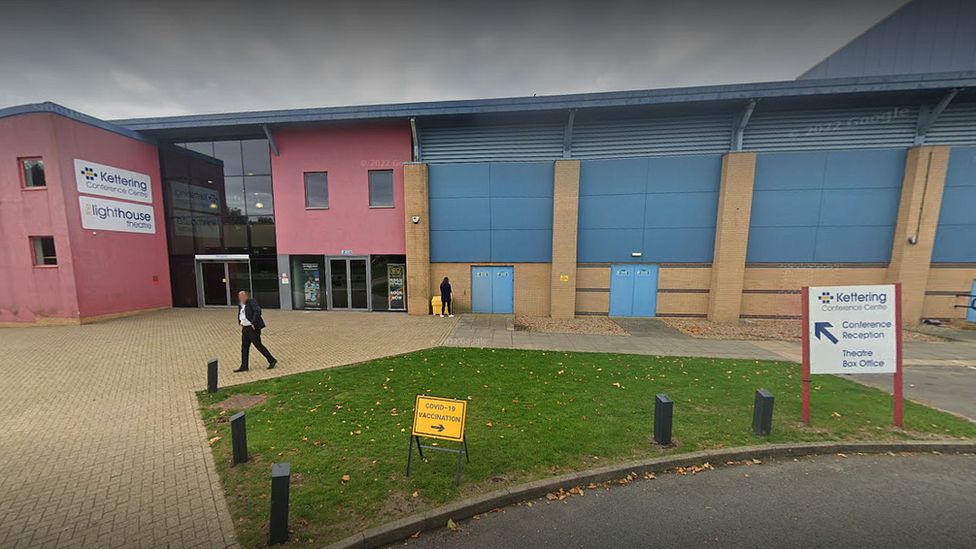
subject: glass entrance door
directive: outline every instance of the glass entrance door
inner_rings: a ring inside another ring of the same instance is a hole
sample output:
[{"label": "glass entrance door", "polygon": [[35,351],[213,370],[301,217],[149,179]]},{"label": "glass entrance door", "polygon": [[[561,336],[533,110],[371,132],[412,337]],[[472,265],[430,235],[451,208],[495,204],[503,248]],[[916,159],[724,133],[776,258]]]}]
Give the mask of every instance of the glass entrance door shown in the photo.
[{"label": "glass entrance door", "polygon": [[242,290],[251,293],[251,278],[249,261],[198,261],[197,266],[200,285],[201,302],[205,306],[229,306],[236,305],[237,301],[236,294]]},{"label": "glass entrance door", "polygon": [[207,263],[200,264],[202,270],[204,306],[225,306],[229,305],[228,282],[225,263]]},{"label": "glass entrance door", "polygon": [[369,310],[369,270],[367,258],[331,258],[329,262],[330,278],[330,308],[341,310]]}]

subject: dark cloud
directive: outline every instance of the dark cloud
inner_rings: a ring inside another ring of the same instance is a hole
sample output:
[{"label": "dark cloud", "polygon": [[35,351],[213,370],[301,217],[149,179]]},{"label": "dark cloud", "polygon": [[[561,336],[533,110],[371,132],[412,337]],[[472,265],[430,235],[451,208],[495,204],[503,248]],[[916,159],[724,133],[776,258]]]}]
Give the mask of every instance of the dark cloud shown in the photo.
[{"label": "dark cloud", "polygon": [[0,0],[0,106],[50,100],[105,118],[297,107],[566,93],[792,79],[899,6],[905,0],[813,0],[691,1],[475,2],[290,2],[74,1],[60,2]]}]

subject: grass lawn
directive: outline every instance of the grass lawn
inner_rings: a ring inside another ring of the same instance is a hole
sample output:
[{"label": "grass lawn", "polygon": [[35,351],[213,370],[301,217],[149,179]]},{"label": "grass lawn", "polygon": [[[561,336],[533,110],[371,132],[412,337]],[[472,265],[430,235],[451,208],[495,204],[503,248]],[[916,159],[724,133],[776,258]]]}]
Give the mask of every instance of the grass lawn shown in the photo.
[{"label": "grass lawn", "polygon": [[[800,422],[800,367],[789,363],[585,353],[439,348],[364,363],[356,366],[300,374],[222,389],[216,394],[199,393],[205,423],[212,448],[241,544],[249,548],[267,544],[271,462],[292,463],[291,512],[292,541],[322,546],[360,530],[469,495],[550,475],[636,458],[705,449],[755,444],[764,441],[750,434],[754,390],[764,387],[776,396],[773,433],[768,442],[976,437],[976,424],[907,401],[905,407],[905,432],[892,428],[891,396],[834,376],[815,376],[812,385],[812,426]],[[417,393],[469,399],[466,430],[472,461],[464,465],[461,487],[453,486],[455,455],[430,451],[426,462],[417,460],[410,479],[404,477],[413,402]],[[221,410],[217,403],[241,394],[266,395],[268,400],[246,411],[251,462],[232,468],[229,417],[236,410]],[[674,399],[674,448],[664,450],[650,445],[654,394],[666,392]]]}]

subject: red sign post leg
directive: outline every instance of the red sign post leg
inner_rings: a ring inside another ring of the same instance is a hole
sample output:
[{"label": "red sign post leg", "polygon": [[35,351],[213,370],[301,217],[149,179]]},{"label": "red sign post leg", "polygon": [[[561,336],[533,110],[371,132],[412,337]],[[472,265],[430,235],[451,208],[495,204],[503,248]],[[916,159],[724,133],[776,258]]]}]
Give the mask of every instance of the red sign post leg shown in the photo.
[{"label": "red sign post leg", "polygon": [[810,424],[810,349],[809,308],[809,287],[804,287],[801,294],[802,304],[802,418],[804,423]]},{"label": "red sign post leg", "polygon": [[903,428],[903,378],[902,355],[902,323],[901,300],[901,283],[895,283],[895,323],[896,345],[896,369],[893,378],[893,393],[894,423],[898,428]]}]

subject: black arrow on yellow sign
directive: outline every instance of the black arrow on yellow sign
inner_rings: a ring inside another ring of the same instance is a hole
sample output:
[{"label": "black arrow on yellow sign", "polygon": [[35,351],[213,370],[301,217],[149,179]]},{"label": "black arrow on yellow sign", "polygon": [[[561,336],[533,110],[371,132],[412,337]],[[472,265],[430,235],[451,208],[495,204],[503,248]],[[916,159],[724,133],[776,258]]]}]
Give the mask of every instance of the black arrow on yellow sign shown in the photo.
[{"label": "black arrow on yellow sign", "polygon": [[439,425],[435,425],[431,426],[431,428],[439,432],[443,432],[445,429],[445,427],[441,424],[437,424]]}]

